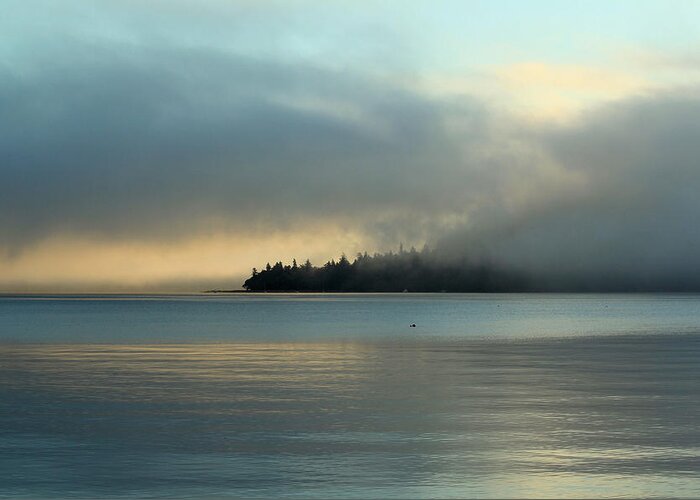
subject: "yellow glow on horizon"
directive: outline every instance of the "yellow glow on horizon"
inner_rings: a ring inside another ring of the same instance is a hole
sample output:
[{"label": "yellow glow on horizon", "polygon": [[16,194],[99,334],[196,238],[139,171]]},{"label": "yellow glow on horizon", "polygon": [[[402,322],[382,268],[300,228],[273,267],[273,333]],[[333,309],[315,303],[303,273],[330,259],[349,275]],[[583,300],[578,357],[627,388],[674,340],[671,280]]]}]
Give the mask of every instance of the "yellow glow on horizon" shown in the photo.
[{"label": "yellow glow on horizon", "polygon": [[345,249],[348,255],[365,250],[368,241],[358,232],[331,225],[325,225],[301,230],[280,231],[266,235],[247,234],[243,235],[219,234],[204,236],[178,242],[94,241],[66,236],[58,236],[27,249],[14,257],[0,257],[0,292],[82,291],[136,291],[140,290],[177,291],[199,291],[200,288],[188,289],[188,283],[207,288],[238,288],[254,267],[261,268],[267,262],[273,262],[281,259],[288,263],[293,258],[302,261],[309,258],[316,266],[331,258],[337,258],[338,249]]}]

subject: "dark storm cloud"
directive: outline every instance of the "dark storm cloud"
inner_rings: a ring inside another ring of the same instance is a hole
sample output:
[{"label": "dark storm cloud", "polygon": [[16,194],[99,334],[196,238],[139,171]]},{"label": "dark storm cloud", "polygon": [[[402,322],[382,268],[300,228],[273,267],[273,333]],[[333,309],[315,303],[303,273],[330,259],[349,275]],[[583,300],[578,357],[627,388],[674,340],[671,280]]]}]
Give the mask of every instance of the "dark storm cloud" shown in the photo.
[{"label": "dark storm cloud", "polygon": [[[136,46],[88,46],[75,41],[63,44],[52,54],[44,53],[21,71],[5,66],[0,78],[0,104],[4,116],[0,138],[0,187],[0,235],[7,246],[19,246],[57,232],[83,233],[107,237],[147,238],[180,236],[219,226],[283,225],[303,217],[316,218],[338,215],[364,217],[418,210],[425,214],[457,209],[466,196],[454,179],[470,175],[462,168],[462,146],[484,135],[483,110],[473,102],[460,102],[457,109],[390,85],[348,73],[254,59],[211,50]],[[456,113],[467,117],[473,132],[458,143],[446,130],[445,119]]]}]

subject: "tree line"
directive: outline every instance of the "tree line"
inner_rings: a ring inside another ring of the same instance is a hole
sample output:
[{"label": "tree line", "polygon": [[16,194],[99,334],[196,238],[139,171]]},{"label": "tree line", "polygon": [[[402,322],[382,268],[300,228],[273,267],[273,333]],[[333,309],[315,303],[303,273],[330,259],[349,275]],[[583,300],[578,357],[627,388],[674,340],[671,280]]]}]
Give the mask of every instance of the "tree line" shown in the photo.
[{"label": "tree line", "polygon": [[242,284],[245,290],[257,292],[291,291],[320,292],[485,292],[522,291],[528,288],[525,278],[517,273],[496,268],[492,265],[467,261],[457,262],[441,261],[426,245],[421,252],[413,248],[407,251],[401,247],[398,252],[376,253],[372,255],[359,252],[352,262],[343,254],[338,260],[332,259],[319,267],[312,265],[308,259],[300,266],[295,259],[287,265],[280,261],[272,265],[268,263],[262,271],[253,268],[251,276]]}]

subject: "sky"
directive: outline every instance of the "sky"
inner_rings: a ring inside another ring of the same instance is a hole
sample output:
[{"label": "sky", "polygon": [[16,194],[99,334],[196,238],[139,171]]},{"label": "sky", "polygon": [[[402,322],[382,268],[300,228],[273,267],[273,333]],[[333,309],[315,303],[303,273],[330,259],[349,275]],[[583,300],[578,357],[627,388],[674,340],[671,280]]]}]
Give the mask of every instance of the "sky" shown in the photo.
[{"label": "sky", "polygon": [[4,0],[0,28],[0,292],[191,291],[214,288],[237,288],[253,267],[294,258],[320,264],[333,257],[427,243],[446,259],[481,259],[537,273],[603,282],[611,276],[651,286],[677,283],[700,288],[700,200],[700,1],[513,1],[121,0]]}]

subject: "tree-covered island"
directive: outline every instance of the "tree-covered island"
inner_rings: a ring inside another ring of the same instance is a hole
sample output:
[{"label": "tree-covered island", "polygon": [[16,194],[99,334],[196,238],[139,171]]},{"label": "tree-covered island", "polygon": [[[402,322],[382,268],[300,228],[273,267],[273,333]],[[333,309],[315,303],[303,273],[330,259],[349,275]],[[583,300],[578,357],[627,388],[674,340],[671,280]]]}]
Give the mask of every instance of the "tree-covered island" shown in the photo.
[{"label": "tree-covered island", "polygon": [[414,248],[381,254],[358,254],[352,262],[344,255],[338,260],[330,260],[320,267],[313,266],[308,260],[300,265],[294,259],[290,265],[277,262],[273,265],[267,264],[261,272],[254,268],[251,276],[242,284],[245,290],[255,292],[303,291],[310,292],[485,292],[520,291],[528,289],[525,278],[513,272],[508,272],[483,263],[457,262],[442,262],[426,247],[420,252]]}]

